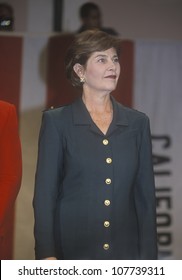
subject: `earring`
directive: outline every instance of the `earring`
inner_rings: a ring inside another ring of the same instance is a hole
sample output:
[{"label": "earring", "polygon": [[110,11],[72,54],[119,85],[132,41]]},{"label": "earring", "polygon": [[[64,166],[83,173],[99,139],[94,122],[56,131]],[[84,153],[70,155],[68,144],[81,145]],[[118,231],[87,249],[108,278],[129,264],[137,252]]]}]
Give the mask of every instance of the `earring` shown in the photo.
[{"label": "earring", "polygon": [[85,82],[85,78],[84,77],[80,77],[80,83],[84,83]]}]

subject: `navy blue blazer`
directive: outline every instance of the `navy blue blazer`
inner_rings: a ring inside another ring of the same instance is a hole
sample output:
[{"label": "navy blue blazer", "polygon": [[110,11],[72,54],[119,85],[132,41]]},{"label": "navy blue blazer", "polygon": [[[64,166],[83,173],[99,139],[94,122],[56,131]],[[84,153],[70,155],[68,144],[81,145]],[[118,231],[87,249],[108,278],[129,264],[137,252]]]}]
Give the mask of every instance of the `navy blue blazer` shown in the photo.
[{"label": "navy blue blazer", "polygon": [[151,137],[148,117],[144,113],[122,106],[111,96],[113,107],[113,120],[106,135],[102,133],[92,120],[81,98],[70,105],[50,110],[44,112],[40,131],[37,167],[35,179],[35,190],[33,202],[35,219],[34,233],[35,237],[35,254],[37,259],[55,256],[59,259],[104,259],[157,259],[156,218],[155,191],[152,160]]}]

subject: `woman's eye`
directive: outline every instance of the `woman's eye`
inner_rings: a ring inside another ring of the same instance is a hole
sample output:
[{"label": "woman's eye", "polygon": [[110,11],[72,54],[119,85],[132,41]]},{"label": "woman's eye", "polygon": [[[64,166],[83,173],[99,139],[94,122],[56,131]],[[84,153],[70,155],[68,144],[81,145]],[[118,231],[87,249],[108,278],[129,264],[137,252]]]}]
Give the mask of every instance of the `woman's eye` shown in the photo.
[{"label": "woman's eye", "polygon": [[119,58],[117,57],[116,56],[113,60],[113,62],[119,62]]},{"label": "woman's eye", "polygon": [[106,61],[104,58],[101,58],[97,61],[103,63]]}]

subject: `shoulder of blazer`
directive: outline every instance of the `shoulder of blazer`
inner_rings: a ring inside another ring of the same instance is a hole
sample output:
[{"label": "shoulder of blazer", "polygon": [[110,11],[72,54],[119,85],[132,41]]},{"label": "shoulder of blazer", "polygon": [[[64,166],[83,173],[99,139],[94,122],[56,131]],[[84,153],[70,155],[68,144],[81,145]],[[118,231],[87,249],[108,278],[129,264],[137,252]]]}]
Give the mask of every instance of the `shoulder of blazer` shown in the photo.
[{"label": "shoulder of blazer", "polygon": [[134,108],[127,107],[122,105],[122,109],[124,110],[127,115],[127,116],[131,116],[131,118],[148,118],[148,116],[146,115],[147,114]]},{"label": "shoulder of blazer", "polygon": [[43,118],[49,119],[50,117],[60,128],[60,126],[65,125],[66,122],[67,124],[72,117],[71,111],[71,107],[69,103],[68,105],[66,105],[54,108],[50,108],[46,110],[43,111]]},{"label": "shoulder of blazer", "polygon": [[51,106],[48,108],[46,108],[42,111],[44,112],[49,111],[60,110],[60,111],[64,108],[70,105],[71,104],[64,104],[66,105],[56,106]]}]

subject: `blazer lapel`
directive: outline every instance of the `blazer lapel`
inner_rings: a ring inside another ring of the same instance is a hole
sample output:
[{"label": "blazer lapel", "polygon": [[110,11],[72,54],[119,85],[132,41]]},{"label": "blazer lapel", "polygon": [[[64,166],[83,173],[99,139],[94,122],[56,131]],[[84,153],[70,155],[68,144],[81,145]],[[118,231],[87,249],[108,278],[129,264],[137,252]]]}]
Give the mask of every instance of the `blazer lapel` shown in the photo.
[{"label": "blazer lapel", "polygon": [[129,124],[128,121],[124,108],[124,106],[116,101],[113,96],[111,96],[111,100],[113,105],[113,119],[111,124],[108,130],[107,135],[111,135],[112,134],[118,129],[120,129],[120,131],[124,131]]},{"label": "blazer lapel", "polygon": [[[80,125],[89,126],[91,131],[98,134],[103,135],[103,134],[100,130],[95,124],[91,118],[91,117],[84,103],[83,102],[81,97],[80,96],[72,105],[72,109],[73,121],[74,125]],[[128,125],[128,120],[125,113],[124,106],[119,103],[115,100],[113,96],[111,96],[111,100],[113,105],[113,119],[106,135],[108,136],[112,134],[116,130],[119,128],[121,130],[125,130],[125,129]]]}]

